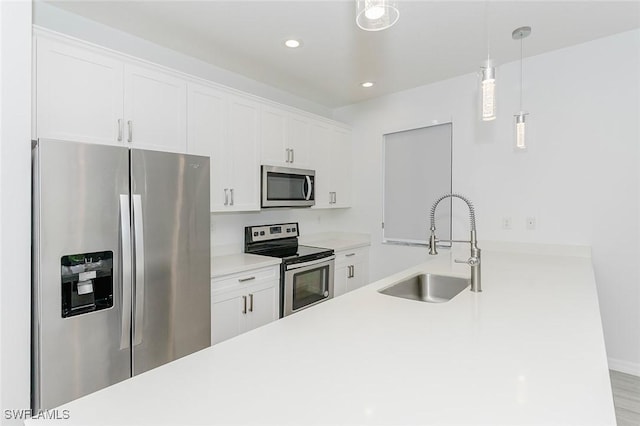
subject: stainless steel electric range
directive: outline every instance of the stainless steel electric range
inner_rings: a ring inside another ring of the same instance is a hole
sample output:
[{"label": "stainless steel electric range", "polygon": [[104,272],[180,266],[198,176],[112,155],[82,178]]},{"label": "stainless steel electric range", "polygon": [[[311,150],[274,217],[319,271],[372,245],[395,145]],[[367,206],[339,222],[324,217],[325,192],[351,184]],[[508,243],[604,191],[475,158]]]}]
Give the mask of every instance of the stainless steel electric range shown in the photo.
[{"label": "stainless steel electric range", "polygon": [[299,229],[298,223],[279,224],[245,227],[245,252],[265,256],[278,257],[282,259],[280,279],[280,317],[289,315],[332,298],[334,293],[334,273],[335,255],[332,249],[298,245]]}]

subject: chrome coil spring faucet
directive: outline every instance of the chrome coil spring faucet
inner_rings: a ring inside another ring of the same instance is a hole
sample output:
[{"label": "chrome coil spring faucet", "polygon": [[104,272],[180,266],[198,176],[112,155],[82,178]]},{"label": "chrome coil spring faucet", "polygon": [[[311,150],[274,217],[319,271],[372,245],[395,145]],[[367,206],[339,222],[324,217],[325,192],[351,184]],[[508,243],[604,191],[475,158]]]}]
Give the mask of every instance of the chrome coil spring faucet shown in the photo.
[{"label": "chrome coil spring faucet", "polygon": [[[481,292],[481,251],[477,246],[475,215],[475,211],[472,203],[465,197],[459,194],[452,193],[443,195],[436,200],[431,208],[430,215],[430,227],[429,250],[429,255],[437,255],[436,243],[439,241],[455,243],[470,243],[470,258],[467,260],[455,260],[456,263],[465,263],[471,267],[471,291],[476,292]],[[467,204],[470,212],[470,220],[471,232],[469,241],[463,240],[440,240],[436,238],[435,231],[435,212],[437,207],[440,202],[448,198],[459,198]]]}]

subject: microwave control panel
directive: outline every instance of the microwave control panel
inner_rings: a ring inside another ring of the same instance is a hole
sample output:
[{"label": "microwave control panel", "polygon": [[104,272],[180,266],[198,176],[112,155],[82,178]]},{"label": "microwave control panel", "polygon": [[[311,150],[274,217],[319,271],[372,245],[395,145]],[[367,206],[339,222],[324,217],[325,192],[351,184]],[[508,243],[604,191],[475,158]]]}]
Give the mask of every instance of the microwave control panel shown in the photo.
[{"label": "microwave control panel", "polygon": [[288,223],[282,224],[260,226],[246,227],[245,230],[245,238],[246,242],[254,242],[274,240],[278,239],[295,237],[299,237],[299,230],[298,223]]}]

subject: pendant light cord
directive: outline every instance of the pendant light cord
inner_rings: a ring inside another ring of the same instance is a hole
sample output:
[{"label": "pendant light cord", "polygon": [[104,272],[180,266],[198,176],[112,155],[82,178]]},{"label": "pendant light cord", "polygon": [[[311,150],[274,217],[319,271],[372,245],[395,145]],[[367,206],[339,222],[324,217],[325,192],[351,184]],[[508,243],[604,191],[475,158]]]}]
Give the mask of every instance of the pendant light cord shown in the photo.
[{"label": "pendant light cord", "polygon": [[520,100],[520,110],[522,113],[523,97],[523,38],[520,38],[521,46],[521,51],[520,72]]},{"label": "pendant light cord", "polygon": [[485,1],[485,20],[487,44],[487,61],[491,60],[490,59],[490,38],[489,17],[489,1]]}]

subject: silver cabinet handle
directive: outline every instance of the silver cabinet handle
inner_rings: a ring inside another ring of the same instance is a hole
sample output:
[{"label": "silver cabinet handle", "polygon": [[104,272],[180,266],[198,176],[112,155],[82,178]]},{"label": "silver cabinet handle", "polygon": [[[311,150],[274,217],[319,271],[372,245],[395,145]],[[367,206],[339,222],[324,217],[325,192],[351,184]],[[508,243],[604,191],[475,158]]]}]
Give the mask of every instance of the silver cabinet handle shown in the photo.
[{"label": "silver cabinet handle", "polygon": [[253,294],[249,294],[249,312],[253,312],[253,302],[254,296]]},{"label": "silver cabinet handle", "polygon": [[122,141],[123,133],[123,121],[122,119],[118,119],[118,135],[117,139],[120,143]]},{"label": "silver cabinet handle", "polygon": [[255,276],[250,276],[252,277],[240,278],[237,280],[240,282],[245,282],[253,280],[257,279],[256,278]]},{"label": "silver cabinet handle", "polygon": [[233,206],[234,204],[234,190],[232,187],[230,190],[230,205]]},{"label": "silver cabinet handle", "polygon": [[286,148],[286,162],[289,163],[290,163],[290,149],[288,148]]},{"label": "silver cabinet handle", "polygon": [[353,278],[355,276],[354,265],[349,265],[348,268],[348,274],[347,278]]},{"label": "silver cabinet handle", "polygon": [[131,250],[131,229],[130,216],[129,195],[120,194],[120,201],[121,251],[122,260],[121,265],[122,270],[121,303],[122,312],[121,317],[121,336],[120,349],[124,349],[129,348],[130,344],[131,312],[132,263]]},{"label": "silver cabinet handle", "polygon": [[133,331],[134,335],[133,341],[134,346],[142,343],[143,337],[144,304],[145,292],[145,268],[144,245],[143,217],[141,195],[137,194],[133,194],[133,211],[134,233],[135,283],[135,302],[134,313],[135,319]]},{"label": "silver cabinet handle", "polygon": [[355,277],[355,265],[351,265],[352,278]]},{"label": "silver cabinet handle", "polygon": [[335,192],[333,192],[333,203],[336,204],[337,202],[337,193]]},{"label": "silver cabinet handle", "polygon": [[133,135],[132,122],[130,119],[128,122],[127,120],[128,128],[128,142],[131,143],[132,141]]},{"label": "silver cabinet handle", "polygon": [[291,149],[291,163],[294,163],[295,159],[294,154],[294,149]]},{"label": "silver cabinet handle", "polygon": [[243,314],[247,314],[247,296],[243,295],[243,308],[242,312]]},{"label": "silver cabinet handle", "polygon": [[225,200],[224,204],[225,206],[229,205],[228,192],[228,188],[226,188],[224,189],[225,195]]},{"label": "silver cabinet handle", "polygon": [[346,257],[350,257],[355,256],[356,253],[349,253],[344,256]]}]

